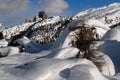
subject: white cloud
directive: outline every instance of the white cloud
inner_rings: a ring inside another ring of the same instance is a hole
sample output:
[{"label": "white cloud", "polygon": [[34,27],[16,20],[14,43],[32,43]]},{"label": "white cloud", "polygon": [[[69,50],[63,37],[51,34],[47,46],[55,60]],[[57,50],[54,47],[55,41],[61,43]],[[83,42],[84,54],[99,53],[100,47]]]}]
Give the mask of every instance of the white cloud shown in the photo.
[{"label": "white cloud", "polygon": [[36,16],[34,15],[38,13],[36,12],[43,10],[47,12],[48,13],[56,14],[56,13],[58,14],[63,12],[68,6],[67,2],[64,0],[39,0],[39,3],[35,5],[32,5],[31,2],[35,0],[0,0],[0,22],[2,22],[2,23],[7,25],[8,26],[12,26],[16,24],[18,24],[25,20],[25,18],[30,18]]},{"label": "white cloud", "polygon": [[23,16],[26,17],[24,16],[29,17],[26,15],[30,15],[26,13],[29,13],[30,9],[30,0],[0,0],[0,22],[3,22],[4,24],[11,25],[15,25],[15,22],[17,25],[18,22],[22,22],[23,18]]},{"label": "white cloud", "polygon": [[0,0],[0,14],[4,14],[5,15],[7,13],[11,13],[19,11],[26,10],[28,8],[29,4],[29,0],[21,0],[23,1],[19,0]]},{"label": "white cloud", "polygon": [[68,5],[66,1],[64,0],[40,0],[39,7],[40,10],[43,10],[47,12],[48,13],[62,13],[64,9],[68,8]]}]

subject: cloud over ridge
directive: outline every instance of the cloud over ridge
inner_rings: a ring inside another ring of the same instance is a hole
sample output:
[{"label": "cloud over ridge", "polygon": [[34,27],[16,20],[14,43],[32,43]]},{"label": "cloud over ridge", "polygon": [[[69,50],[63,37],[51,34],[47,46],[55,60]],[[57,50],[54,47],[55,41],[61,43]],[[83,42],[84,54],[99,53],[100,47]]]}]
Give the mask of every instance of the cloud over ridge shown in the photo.
[{"label": "cloud over ridge", "polygon": [[33,0],[0,0],[0,22],[5,23],[3,24],[8,24],[8,26],[12,26],[19,23],[20,22],[22,22],[25,18],[29,18],[33,16],[35,16],[35,12],[37,15],[37,12],[44,10],[45,11],[49,14],[49,13],[52,14],[59,14],[63,13],[66,8],[68,8],[68,3],[64,0],[38,0],[39,3],[37,4],[32,5],[31,3],[35,1]]},{"label": "cloud over ridge", "polygon": [[40,0],[39,6],[40,10],[43,10],[49,13],[62,13],[64,9],[68,8],[68,3],[64,0]]}]

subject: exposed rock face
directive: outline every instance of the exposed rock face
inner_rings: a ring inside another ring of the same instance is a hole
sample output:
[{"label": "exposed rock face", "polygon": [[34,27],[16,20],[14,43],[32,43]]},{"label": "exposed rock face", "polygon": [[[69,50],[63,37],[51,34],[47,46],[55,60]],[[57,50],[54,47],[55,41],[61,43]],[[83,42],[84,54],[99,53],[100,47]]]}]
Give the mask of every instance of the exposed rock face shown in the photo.
[{"label": "exposed rock face", "polygon": [[48,18],[47,13],[46,15],[45,11],[40,11],[38,15],[40,18],[44,19]]},{"label": "exposed rock face", "polygon": [[35,16],[33,20],[33,22],[37,22],[42,20],[43,19],[38,16]]},{"label": "exposed rock face", "polygon": [[0,32],[0,39],[3,39],[4,38],[2,32]]}]

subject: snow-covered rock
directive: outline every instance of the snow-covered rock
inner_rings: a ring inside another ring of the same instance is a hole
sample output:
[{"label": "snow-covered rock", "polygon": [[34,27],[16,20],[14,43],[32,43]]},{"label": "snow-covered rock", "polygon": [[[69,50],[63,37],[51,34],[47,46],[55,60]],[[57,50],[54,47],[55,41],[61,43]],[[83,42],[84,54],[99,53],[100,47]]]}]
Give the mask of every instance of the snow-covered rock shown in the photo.
[{"label": "snow-covered rock", "polygon": [[11,55],[18,54],[20,50],[19,49],[18,47],[1,47],[0,50],[1,56],[7,56]]},{"label": "snow-covered rock", "polygon": [[4,47],[8,46],[8,42],[4,39],[1,39],[0,42],[0,47]]},{"label": "snow-covered rock", "polygon": [[6,39],[10,39],[12,37],[21,33],[22,32],[26,31],[29,27],[30,26],[34,24],[35,23],[22,23],[24,24],[13,26],[15,27],[8,28],[2,31],[3,34]]},{"label": "snow-covered rock", "polygon": [[[23,38],[20,38],[14,41],[14,43],[17,43],[21,46],[19,47],[24,47],[26,52],[28,52],[33,53],[33,52],[36,53],[34,52],[39,52],[40,51],[42,47],[40,45],[36,43],[24,36]],[[41,47],[41,48],[40,49],[40,47]]]}]

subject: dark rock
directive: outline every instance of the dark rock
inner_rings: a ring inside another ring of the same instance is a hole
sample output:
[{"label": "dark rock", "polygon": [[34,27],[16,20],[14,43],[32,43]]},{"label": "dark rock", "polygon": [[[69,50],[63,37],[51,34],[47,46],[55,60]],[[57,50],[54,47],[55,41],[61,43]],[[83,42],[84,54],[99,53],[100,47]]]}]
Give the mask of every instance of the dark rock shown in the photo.
[{"label": "dark rock", "polygon": [[25,21],[27,23],[33,22],[33,20],[26,18]]},{"label": "dark rock", "polygon": [[40,18],[44,19],[48,18],[47,13],[46,15],[45,11],[40,11],[38,15]]},{"label": "dark rock", "polygon": [[0,32],[4,30],[5,28],[5,27],[1,22],[0,24]]},{"label": "dark rock", "polygon": [[0,32],[0,39],[3,39],[4,38],[2,32]]}]

